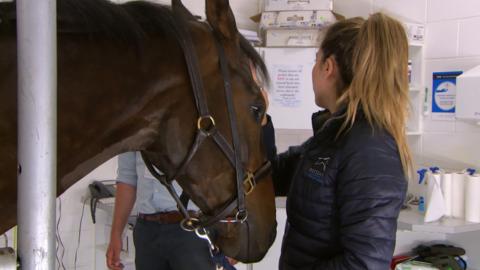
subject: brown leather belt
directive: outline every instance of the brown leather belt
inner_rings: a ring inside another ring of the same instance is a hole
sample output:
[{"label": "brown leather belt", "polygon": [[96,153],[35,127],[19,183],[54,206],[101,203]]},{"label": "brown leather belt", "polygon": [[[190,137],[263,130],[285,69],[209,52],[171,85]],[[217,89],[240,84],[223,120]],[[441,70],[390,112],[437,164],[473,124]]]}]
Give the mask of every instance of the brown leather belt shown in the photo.
[{"label": "brown leather belt", "polygon": [[[163,212],[151,214],[147,214],[139,213],[137,218],[143,220],[147,221],[156,222],[162,224],[176,224],[181,222],[184,218],[182,214],[178,211],[173,211],[169,212]],[[198,217],[198,212],[192,211],[188,211],[191,217]]]}]

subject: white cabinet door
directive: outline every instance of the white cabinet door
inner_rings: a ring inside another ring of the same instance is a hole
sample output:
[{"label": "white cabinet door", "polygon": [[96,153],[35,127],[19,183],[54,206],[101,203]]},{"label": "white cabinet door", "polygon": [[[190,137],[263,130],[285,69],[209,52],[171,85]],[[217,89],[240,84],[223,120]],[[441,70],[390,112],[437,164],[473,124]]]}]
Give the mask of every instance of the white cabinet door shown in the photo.
[{"label": "white cabinet door", "polygon": [[275,127],[279,129],[311,129],[311,114],[319,110],[315,103],[312,82],[312,69],[315,63],[316,48],[261,48],[260,53],[264,59],[271,76],[271,85],[269,91],[270,106],[268,112],[272,117]]}]

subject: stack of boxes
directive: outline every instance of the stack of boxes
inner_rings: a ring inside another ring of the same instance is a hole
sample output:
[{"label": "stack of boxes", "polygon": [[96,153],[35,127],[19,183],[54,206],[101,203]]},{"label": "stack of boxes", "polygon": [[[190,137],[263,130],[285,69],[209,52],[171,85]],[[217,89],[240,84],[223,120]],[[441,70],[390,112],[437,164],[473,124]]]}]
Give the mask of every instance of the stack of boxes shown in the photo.
[{"label": "stack of boxes", "polygon": [[321,29],[335,22],[336,18],[332,11],[333,5],[332,0],[264,0],[264,11],[262,14],[260,24],[260,30],[264,38],[265,47],[318,47],[321,42],[323,33]]}]

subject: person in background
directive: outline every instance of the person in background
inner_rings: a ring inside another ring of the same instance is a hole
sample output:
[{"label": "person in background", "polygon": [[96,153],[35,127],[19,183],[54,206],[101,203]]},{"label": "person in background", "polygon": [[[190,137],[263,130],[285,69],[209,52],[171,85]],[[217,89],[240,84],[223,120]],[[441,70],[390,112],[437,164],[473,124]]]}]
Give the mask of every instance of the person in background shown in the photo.
[{"label": "person in background", "polygon": [[388,269],[395,247],[397,220],[406,192],[407,183],[406,178],[411,169],[411,158],[406,137],[406,123],[409,98],[408,73],[408,43],[404,28],[401,23],[381,13],[375,13],[367,19],[353,18],[337,22],[329,28],[318,52],[312,75],[316,105],[326,109],[313,115],[312,120],[314,136],[300,146],[292,147],[281,155],[276,154],[274,132],[271,120],[267,119],[263,128],[264,140],[273,169],[274,184],[277,195],[287,195],[287,220],[279,265],[280,270],[351,270],[362,269],[383,270]]},{"label": "person in background", "polygon": [[[195,232],[184,231],[179,224],[183,217],[177,209],[177,205],[163,185],[151,175],[145,165],[139,152],[128,152],[118,156],[117,187],[113,220],[109,246],[107,252],[107,266],[111,269],[118,270],[123,268],[120,257],[122,246],[122,235],[129,216],[135,203],[139,212],[133,234],[136,253],[135,264],[137,270],[189,270],[196,269],[200,270],[217,269],[210,255],[209,248],[206,241],[196,236]],[[190,202],[187,207],[193,216],[197,215],[199,210],[197,206]],[[174,182],[177,193],[181,194],[181,188]]]}]

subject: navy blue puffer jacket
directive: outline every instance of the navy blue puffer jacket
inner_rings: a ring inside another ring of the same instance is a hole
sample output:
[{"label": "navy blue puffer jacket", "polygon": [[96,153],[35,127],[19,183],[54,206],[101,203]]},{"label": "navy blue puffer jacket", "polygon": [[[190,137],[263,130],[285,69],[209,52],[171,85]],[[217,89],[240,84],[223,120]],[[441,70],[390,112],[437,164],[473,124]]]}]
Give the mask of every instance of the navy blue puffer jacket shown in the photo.
[{"label": "navy blue puffer jacket", "polygon": [[337,134],[344,119],[344,110],[331,117],[323,113],[314,114],[314,136],[302,145],[297,147],[291,147],[288,151],[277,156],[271,122],[264,127],[264,139],[269,157],[273,165],[273,176],[277,195],[288,195],[287,204],[287,224],[282,246],[282,253],[279,264],[281,270],[353,270],[360,269],[387,270],[394,251],[398,215],[405,197],[407,184],[396,143],[392,136],[380,128],[371,128],[360,110],[352,128],[336,139]]}]

